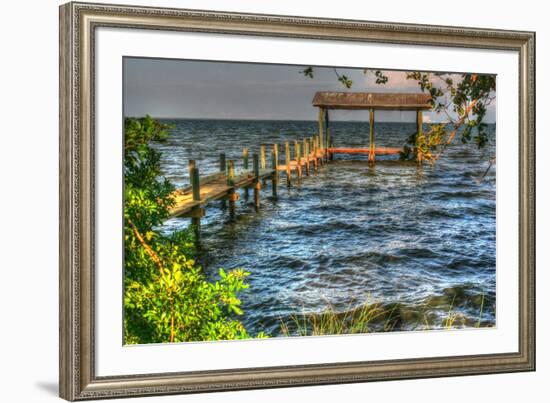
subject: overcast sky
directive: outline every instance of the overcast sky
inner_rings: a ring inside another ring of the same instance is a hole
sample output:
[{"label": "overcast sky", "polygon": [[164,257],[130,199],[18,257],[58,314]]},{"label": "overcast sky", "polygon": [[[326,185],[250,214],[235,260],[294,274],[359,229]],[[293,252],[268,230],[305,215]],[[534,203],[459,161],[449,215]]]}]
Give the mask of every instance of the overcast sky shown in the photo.
[{"label": "overcast sky", "polygon": [[[353,81],[353,87],[348,90],[339,82],[333,68],[315,68],[313,80],[300,73],[306,67],[300,66],[195,61],[160,59],[126,58],[124,62],[124,100],[125,116],[141,117],[147,114],[160,118],[252,119],[299,120],[317,120],[317,109],[312,106],[311,101],[316,91],[368,91],[389,92],[421,92],[416,81],[406,79],[404,72],[386,72],[390,79],[386,85],[375,85],[373,74],[365,74],[363,69],[336,69],[340,75],[344,74]],[[376,111],[376,121],[414,121],[414,112],[386,111]],[[331,111],[331,120],[368,120],[368,111]],[[446,120],[444,115],[437,115],[433,112],[424,111],[424,120],[434,122]],[[486,121],[491,123],[495,121],[495,102],[488,109]]]}]

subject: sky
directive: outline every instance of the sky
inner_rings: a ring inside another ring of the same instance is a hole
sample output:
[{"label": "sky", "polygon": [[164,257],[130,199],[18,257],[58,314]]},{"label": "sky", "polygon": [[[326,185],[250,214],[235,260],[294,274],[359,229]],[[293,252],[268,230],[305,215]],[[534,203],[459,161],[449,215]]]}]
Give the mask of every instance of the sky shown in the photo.
[{"label": "sky", "polygon": [[[301,73],[307,66],[301,66],[161,59],[124,58],[124,116],[137,117],[148,115],[158,118],[290,120],[316,120],[318,111],[312,106],[311,102],[316,91],[389,92],[421,92],[417,83],[407,79],[404,72],[386,71],[390,81],[384,85],[376,84],[373,72],[365,74],[364,69],[337,68],[338,74],[345,75],[354,82],[351,89],[346,89],[338,80],[333,68],[315,67],[313,80]],[[414,111],[376,111],[376,121],[415,122]],[[368,121],[368,111],[338,111],[330,111],[332,121]],[[447,120],[446,115],[424,110],[424,122],[438,122]],[[489,123],[495,123],[495,102],[489,106],[485,120]]]}]

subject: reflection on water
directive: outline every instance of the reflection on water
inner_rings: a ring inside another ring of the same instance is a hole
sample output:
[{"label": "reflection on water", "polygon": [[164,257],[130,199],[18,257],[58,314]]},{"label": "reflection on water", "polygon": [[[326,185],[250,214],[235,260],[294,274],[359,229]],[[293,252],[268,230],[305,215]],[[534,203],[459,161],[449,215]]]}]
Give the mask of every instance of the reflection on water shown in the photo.
[{"label": "reflection on water", "polygon": [[[326,165],[316,174],[302,180],[289,189],[280,185],[278,200],[271,199],[270,182],[262,191],[262,207],[258,213],[242,196],[238,203],[237,220],[230,223],[228,215],[216,202],[208,205],[206,217],[202,221],[202,263],[208,276],[215,279],[219,266],[228,269],[242,267],[252,273],[249,278],[250,288],[242,296],[245,315],[241,318],[252,334],[262,330],[275,335],[280,331],[280,319],[305,312],[320,312],[330,304],[338,310],[345,310],[368,301],[379,301],[385,304],[398,303],[412,307],[427,307],[441,318],[446,317],[449,303],[471,321],[476,322],[480,316],[480,294],[485,302],[481,321],[494,324],[496,231],[495,170],[491,169],[484,181],[477,183],[495,152],[493,140],[482,152],[472,146],[451,146],[435,168],[427,166],[420,170],[414,163],[387,162],[396,157],[379,157],[375,167],[369,167],[365,158],[337,156],[334,162]],[[176,126],[168,142],[160,146],[163,152],[163,169],[169,179],[179,186],[188,184],[187,161],[190,157],[196,160],[202,174],[218,171],[218,154],[224,152],[241,167],[242,147],[257,151],[261,143],[283,142],[313,135],[317,127],[316,122],[170,120]],[[348,122],[332,122],[332,130],[335,146],[365,146],[368,141],[368,123]],[[414,124],[394,123],[377,123],[377,146],[400,146],[414,130]],[[165,224],[167,231],[189,225],[188,219],[172,219]],[[415,324],[406,322],[399,325],[404,330]],[[489,126],[490,137],[494,140],[494,126]]]}]

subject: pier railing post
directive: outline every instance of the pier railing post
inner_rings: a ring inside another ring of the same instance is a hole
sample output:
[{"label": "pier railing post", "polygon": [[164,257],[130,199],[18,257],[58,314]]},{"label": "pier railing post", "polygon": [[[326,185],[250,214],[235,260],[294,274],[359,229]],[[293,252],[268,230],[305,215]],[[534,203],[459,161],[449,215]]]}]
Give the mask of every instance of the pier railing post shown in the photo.
[{"label": "pier railing post", "polygon": [[257,153],[253,154],[253,159],[254,181],[254,198],[255,208],[259,210],[260,204],[260,194],[261,184],[259,179],[260,175],[260,168],[259,157]]},{"label": "pier railing post", "polygon": [[[244,148],[243,151],[243,168],[245,171],[249,169],[249,152],[248,148]],[[249,197],[249,191],[248,187],[245,187],[244,190],[244,197],[245,201],[248,201]]]},{"label": "pier railing post", "polygon": [[277,196],[277,192],[278,172],[278,146],[277,144],[273,144],[273,149],[271,154],[272,162],[272,168],[273,172],[272,179],[272,196],[275,197]]},{"label": "pier railing post", "polygon": [[[224,174],[222,175],[227,175],[226,155],[224,154],[226,153],[220,153],[219,158],[219,171]],[[221,208],[224,209],[228,206],[227,205],[225,198],[221,200]]]},{"label": "pier railing post", "polygon": [[285,156],[286,168],[286,172],[287,186],[290,187],[291,185],[291,170],[290,163],[291,165],[290,154],[290,150],[289,141],[285,142]]},{"label": "pier railing post", "polygon": [[300,178],[302,176],[301,157],[301,153],[300,144],[296,139],[294,142],[294,150],[296,165],[297,172],[297,176]]}]

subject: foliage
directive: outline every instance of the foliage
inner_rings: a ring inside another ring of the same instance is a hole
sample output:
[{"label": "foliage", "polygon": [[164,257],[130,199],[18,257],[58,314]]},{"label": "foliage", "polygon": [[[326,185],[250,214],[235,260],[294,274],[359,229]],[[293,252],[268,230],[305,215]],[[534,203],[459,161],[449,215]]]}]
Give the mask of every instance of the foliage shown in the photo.
[{"label": "foliage", "polygon": [[375,80],[376,84],[385,84],[388,82],[389,78],[380,71],[378,70],[376,71],[375,72]]},{"label": "foliage", "polygon": [[313,73],[313,69],[312,67],[308,67],[302,71],[300,72],[306,77],[313,79],[314,77]]},{"label": "foliage", "polygon": [[[435,125],[425,134],[427,142],[432,144],[439,151],[437,154],[431,153],[427,159],[431,161],[437,160],[446,147],[453,142],[459,132],[461,141],[465,144],[473,141],[478,148],[482,148],[488,143],[487,125],[484,121],[488,106],[493,100],[496,87],[496,75],[460,74],[458,81],[453,74],[443,73],[428,73],[412,72],[407,74],[407,78],[418,82],[420,89],[424,92],[429,92],[434,112],[445,114],[449,122],[448,126]],[[413,144],[418,148],[422,146],[422,138],[419,144]]]},{"label": "foliage", "polygon": [[166,235],[156,230],[168,216],[168,212],[173,203],[172,193],[175,187],[161,175],[160,152],[153,147],[152,143],[165,141],[170,127],[148,117],[141,119],[126,119],[125,126],[124,165],[125,187],[124,191],[125,281],[124,306],[125,342],[129,344],[233,339],[249,337],[243,325],[235,317],[242,314],[238,293],[248,287],[244,279],[250,274],[240,269],[227,272],[220,268],[220,281],[208,282],[194,258],[195,252],[194,240],[191,232],[187,230],[179,231]]},{"label": "foliage", "polygon": [[[334,68],[333,70],[337,78],[337,79],[345,88],[350,89],[354,82],[345,75],[342,75],[338,73],[337,69]],[[306,77],[312,79],[314,78],[314,70],[311,66],[304,69],[304,70],[300,72],[302,74]]]},{"label": "foliage", "polygon": [[352,87],[353,81],[349,79],[346,75],[341,75],[337,74],[338,76],[338,81],[348,89]]},{"label": "foliage", "polygon": [[400,158],[404,160],[424,160],[433,161],[446,133],[446,124],[433,124],[430,131],[426,133],[422,131],[418,133],[412,133],[407,140],[400,154]]}]

